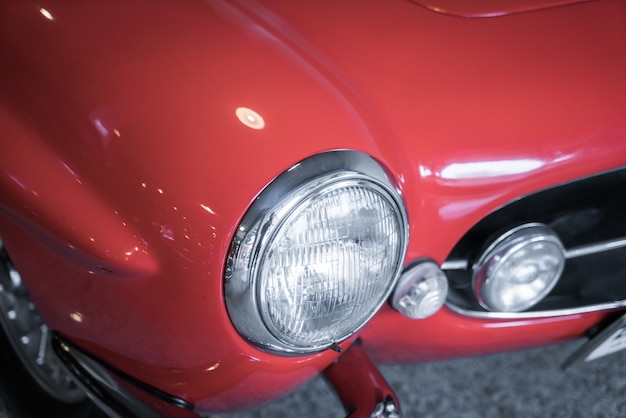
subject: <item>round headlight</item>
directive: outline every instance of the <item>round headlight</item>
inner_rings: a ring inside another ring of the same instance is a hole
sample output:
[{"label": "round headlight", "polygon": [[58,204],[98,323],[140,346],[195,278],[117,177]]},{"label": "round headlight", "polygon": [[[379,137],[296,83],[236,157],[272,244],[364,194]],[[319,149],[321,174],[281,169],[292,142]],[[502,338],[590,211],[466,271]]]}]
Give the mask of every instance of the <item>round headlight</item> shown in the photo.
[{"label": "round headlight", "polygon": [[563,270],[565,261],[565,254],[563,246],[555,233],[545,225],[534,223],[520,226],[509,231],[497,239],[483,254],[474,268],[474,276],[473,280],[474,290],[481,305],[487,310],[501,312],[519,312],[530,308],[543,299],[552,289],[556,284]]},{"label": "round headlight", "polygon": [[401,200],[382,169],[368,156],[346,151],[323,154],[306,160],[279,177],[259,196],[240,224],[227,261],[225,292],[228,311],[235,326],[241,334],[257,345],[273,351],[296,353],[319,351],[344,340],[364,325],[374,314],[388,296],[398,276],[405,255],[407,239],[406,215]]}]

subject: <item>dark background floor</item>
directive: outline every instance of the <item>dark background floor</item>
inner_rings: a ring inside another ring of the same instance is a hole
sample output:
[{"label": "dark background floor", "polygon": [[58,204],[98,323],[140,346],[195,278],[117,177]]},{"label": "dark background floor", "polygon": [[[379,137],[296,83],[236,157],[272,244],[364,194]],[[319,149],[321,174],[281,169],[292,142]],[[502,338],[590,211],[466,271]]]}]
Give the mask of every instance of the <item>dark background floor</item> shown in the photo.
[{"label": "dark background floor", "polygon": [[[419,365],[382,367],[382,371],[400,398],[404,418],[420,417],[507,418],[552,417],[575,418],[607,417],[626,418],[626,353],[619,353],[588,363],[580,363],[565,371],[560,369],[560,363],[584,341],[580,340],[562,344],[511,353],[505,353],[470,359],[463,359]],[[281,401],[244,413],[221,415],[220,418],[299,417],[343,417],[341,406],[323,379],[317,378]]]}]

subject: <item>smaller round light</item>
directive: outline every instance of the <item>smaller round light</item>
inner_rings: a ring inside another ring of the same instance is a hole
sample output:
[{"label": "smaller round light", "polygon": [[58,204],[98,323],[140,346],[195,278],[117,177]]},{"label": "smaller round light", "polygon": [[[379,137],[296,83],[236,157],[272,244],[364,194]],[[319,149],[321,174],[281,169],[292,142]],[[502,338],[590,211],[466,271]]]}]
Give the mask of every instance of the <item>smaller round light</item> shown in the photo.
[{"label": "smaller round light", "polygon": [[534,223],[520,226],[509,231],[498,238],[485,251],[474,268],[473,284],[475,293],[481,305],[489,311],[506,312],[519,312],[529,309],[543,299],[552,289],[556,284],[562,273],[565,261],[565,252],[563,246],[555,233],[545,225]]},{"label": "smaller round light", "polygon": [[410,319],[421,319],[426,318],[436,313],[444,305],[448,291],[448,282],[443,272],[435,262],[429,260],[425,260],[417,263],[406,270],[401,276],[394,292],[391,303],[392,307]]}]

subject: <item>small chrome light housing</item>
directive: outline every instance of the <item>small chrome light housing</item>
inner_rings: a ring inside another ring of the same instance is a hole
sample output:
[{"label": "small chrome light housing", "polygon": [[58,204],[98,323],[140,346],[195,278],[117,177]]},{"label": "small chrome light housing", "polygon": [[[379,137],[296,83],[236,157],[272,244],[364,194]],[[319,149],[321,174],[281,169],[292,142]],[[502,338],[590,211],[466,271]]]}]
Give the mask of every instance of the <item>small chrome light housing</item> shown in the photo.
[{"label": "small chrome light housing", "polygon": [[398,193],[384,170],[368,155],[349,151],[337,151],[317,155],[301,162],[277,178],[260,194],[244,217],[233,240],[225,271],[225,294],[228,312],[239,333],[261,348],[275,352],[296,354],[320,351],[346,339],[364,325],[387,299],[398,277],[406,252],[408,230],[405,209]]},{"label": "small chrome light housing", "polygon": [[473,286],[475,294],[480,304],[489,311],[504,312],[519,312],[529,309],[544,298],[556,284],[562,273],[565,262],[565,251],[557,235],[546,224],[532,223],[519,226],[498,237],[486,250],[474,267]]},{"label": "small chrome light housing", "polygon": [[445,303],[448,292],[448,282],[446,276],[437,264],[431,260],[425,259],[416,262],[404,271],[401,275],[391,300],[392,307],[410,319],[421,319],[426,318],[436,313]]}]

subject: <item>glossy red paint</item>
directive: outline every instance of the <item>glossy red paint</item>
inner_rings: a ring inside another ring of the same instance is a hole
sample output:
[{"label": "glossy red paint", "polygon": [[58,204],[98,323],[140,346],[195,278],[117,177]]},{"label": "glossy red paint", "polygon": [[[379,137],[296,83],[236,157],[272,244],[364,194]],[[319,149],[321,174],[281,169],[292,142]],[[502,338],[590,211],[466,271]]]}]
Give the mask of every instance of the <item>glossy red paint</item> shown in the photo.
[{"label": "glossy red paint", "polygon": [[607,314],[602,312],[584,315],[575,315],[539,319],[489,320],[462,317],[444,308],[431,318],[418,321],[411,320],[399,315],[390,308],[386,307],[381,311],[376,319],[365,328],[361,334],[364,348],[372,359],[379,363],[406,363],[432,361],[458,357],[464,357],[532,347],[560,342],[579,337],[588,329],[606,319]]},{"label": "glossy red paint", "polygon": [[554,7],[564,6],[591,0],[492,0],[477,2],[469,2],[461,0],[409,0],[414,3],[434,12],[455,16],[469,18],[485,18],[509,15],[510,14],[531,12]]},{"label": "glossy red paint", "polygon": [[[626,34],[624,1],[597,1],[490,19],[461,19],[421,8],[407,1],[311,2],[248,1],[120,2],[2,1],[0,8],[0,234],[49,325],[114,366],[166,392],[213,411],[248,407],[283,395],[330,364],[338,356],[333,351],[289,359],[255,350],[233,330],[225,310],[222,292],[222,268],[234,230],[250,202],[278,174],[309,155],[332,149],[356,149],[376,157],[396,176],[409,211],[411,238],[407,260],[426,256],[442,262],[461,235],[486,214],[523,194],[626,164]],[[475,320],[444,311],[425,321],[410,321],[385,308],[363,332],[364,347],[380,361],[410,361],[450,357],[546,343],[579,335],[603,317],[599,314],[518,322]],[[235,112],[240,106],[255,110],[266,121],[263,130],[242,125]]]},{"label": "glossy red paint", "polygon": [[[399,402],[396,395],[383,376],[362,349],[360,342],[356,342],[335,362],[324,371],[324,375],[333,386],[344,407],[350,418],[378,418],[373,412],[382,405],[391,407],[393,412],[399,413]],[[380,416],[384,416],[381,412]]]}]

